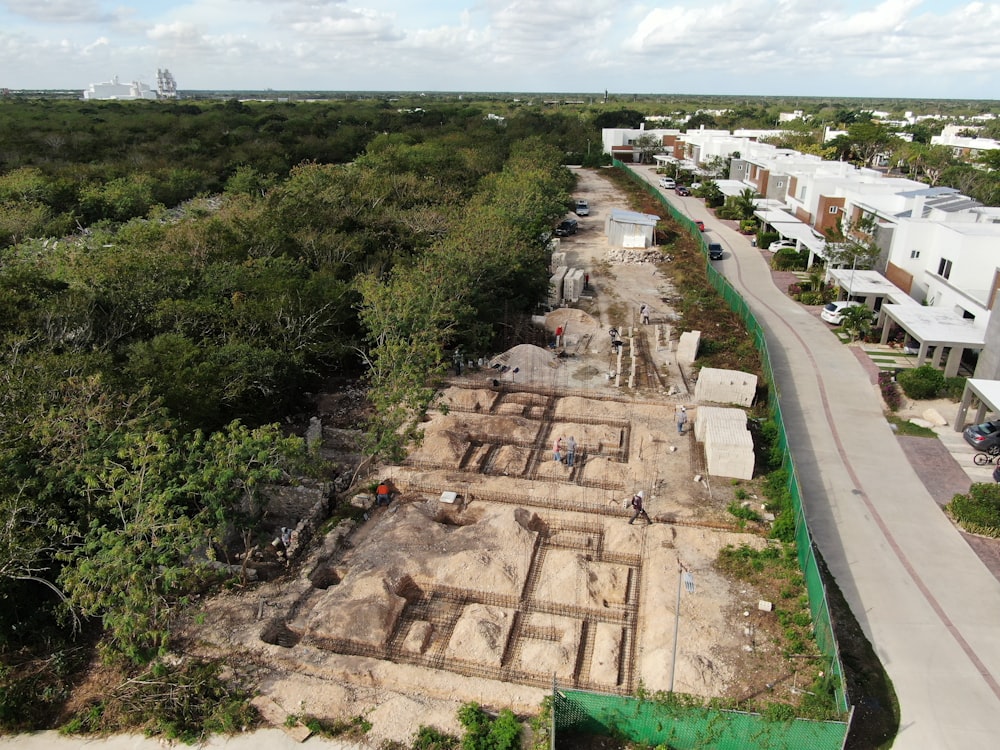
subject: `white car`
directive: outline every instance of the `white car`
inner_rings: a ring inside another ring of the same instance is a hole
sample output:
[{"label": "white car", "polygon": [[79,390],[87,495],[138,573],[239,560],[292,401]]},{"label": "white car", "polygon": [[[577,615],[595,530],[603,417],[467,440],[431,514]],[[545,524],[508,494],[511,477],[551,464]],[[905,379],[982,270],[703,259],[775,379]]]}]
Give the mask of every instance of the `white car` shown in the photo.
[{"label": "white car", "polygon": [[789,249],[796,250],[796,245],[795,241],[785,239],[773,241],[767,248],[770,252],[776,252],[782,249]]},{"label": "white car", "polygon": [[856,301],[846,300],[831,302],[826,304],[820,314],[820,317],[825,321],[834,325],[841,325],[844,310],[850,307],[860,306],[862,303]]},{"label": "white car", "polygon": [[676,187],[676,183],[674,179],[667,177],[663,177],[659,180],[659,184],[660,188],[673,189]]},{"label": "white car", "polygon": [[583,199],[577,199],[575,202],[575,213],[579,216],[586,216],[590,214],[589,208],[589,204],[587,200]]}]

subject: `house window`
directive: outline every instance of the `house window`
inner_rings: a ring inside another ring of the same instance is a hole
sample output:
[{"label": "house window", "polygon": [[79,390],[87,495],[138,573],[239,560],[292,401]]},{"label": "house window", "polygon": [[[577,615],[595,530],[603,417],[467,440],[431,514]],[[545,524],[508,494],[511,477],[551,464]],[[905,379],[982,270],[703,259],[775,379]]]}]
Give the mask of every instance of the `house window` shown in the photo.
[{"label": "house window", "polygon": [[779,188],[783,187],[783,181],[777,181],[776,183],[776,187]]},{"label": "house window", "polygon": [[942,258],[939,263],[938,274],[946,279],[950,278],[950,274],[952,269],[952,261]]},{"label": "house window", "polygon": [[910,257],[911,259],[915,259],[920,257],[920,251],[918,250],[911,250]]},{"label": "house window", "polygon": [[836,206],[831,206],[827,209],[830,214],[834,214],[838,213],[838,207]]},{"label": "house window", "polygon": [[975,315],[970,311],[959,308],[962,313],[962,317],[965,319],[975,320]]}]

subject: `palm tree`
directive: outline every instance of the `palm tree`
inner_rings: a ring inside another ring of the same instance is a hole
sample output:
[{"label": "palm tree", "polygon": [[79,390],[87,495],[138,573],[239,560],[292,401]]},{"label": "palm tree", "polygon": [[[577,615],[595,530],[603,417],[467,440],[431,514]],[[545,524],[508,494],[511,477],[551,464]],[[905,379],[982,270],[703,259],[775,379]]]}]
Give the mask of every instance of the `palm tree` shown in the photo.
[{"label": "palm tree", "polygon": [[737,195],[733,197],[733,205],[739,212],[741,219],[753,219],[756,208],[755,201],[757,194],[752,188],[746,188]]}]

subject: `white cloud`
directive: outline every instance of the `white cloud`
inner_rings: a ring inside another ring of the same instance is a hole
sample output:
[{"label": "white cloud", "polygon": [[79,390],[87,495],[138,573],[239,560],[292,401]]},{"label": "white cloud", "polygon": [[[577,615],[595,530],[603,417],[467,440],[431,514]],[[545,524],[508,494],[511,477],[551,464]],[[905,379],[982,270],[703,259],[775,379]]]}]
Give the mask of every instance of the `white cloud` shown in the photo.
[{"label": "white cloud", "polygon": [[107,13],[95,0],[0,1],[0,84],[16,88],[81,86],[119,71],[123,77],[170,66],[182,88],[396,88],[546,91],[633,91],[660,92],[1000,98],[1000,2],[907,0],[664,0],[656,3],[627,0],[434,0],[426,5],[412,0],[138,0]]},{"label": "white cloud", "polygon": [[112,20],[114,16],[103,11],[96,0],[8,0],[1,4],[12,13],[34,21],[63,23],[102,22]]}]

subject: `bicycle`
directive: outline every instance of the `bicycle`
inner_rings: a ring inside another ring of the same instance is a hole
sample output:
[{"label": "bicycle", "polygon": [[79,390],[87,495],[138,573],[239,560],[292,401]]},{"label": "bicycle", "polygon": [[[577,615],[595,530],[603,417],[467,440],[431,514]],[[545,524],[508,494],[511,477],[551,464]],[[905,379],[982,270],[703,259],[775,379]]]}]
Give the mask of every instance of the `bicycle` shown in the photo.
[{"label": "bicycle", "polygon": [[995,446],[990,448],[987,452],[977,452],[973,457],[973,462],[978,466],[984,466],[996,462],[998,457],[1000,454],[1000,446]]}]

